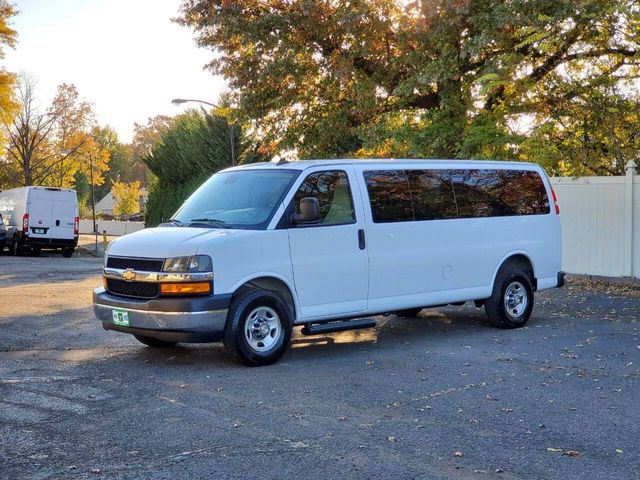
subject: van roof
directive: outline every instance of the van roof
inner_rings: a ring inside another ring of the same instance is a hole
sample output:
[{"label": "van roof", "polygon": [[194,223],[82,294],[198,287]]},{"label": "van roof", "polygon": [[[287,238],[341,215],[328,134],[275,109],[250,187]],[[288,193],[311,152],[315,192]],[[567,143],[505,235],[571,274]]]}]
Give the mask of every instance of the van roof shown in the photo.
[{"label": "van roof", "polygon": [[411,164],[418,165],[423,165],[432,167],[465,168],[479,167],[482,168],[507,168],[511,167],[535,169],[539,169],[541,167],[535,163],[524,162],[489,160],[468,160],[446,159],[391,159],[328,159],[267,162],[244,164],[223,170],[228,171],[246,169],[288,169],[303,170],[314,167],[325,166],[353,165],[378,167],[385,166],[406,167]]},{"label": "van roof", "polygon": [[57,191],[68,192],[75,192],[75,190],[73,189],[57,187],[39,186],[28,186],[26,187],[20,187],[12,189],[0,190],[0,193],[12,191],[18,191],[39,190]]}]

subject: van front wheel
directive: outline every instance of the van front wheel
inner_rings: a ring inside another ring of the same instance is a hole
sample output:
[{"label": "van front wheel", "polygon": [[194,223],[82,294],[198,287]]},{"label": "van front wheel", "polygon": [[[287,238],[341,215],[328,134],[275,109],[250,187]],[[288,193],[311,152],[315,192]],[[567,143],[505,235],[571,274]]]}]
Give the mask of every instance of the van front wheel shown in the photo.
[{"label": "van front wheel", "polygon": [[485,301],[485,309],[489,322],[493,325],[500,328],[518,328],[524,326],[530,317],[533,307],[534,299],[534,295],[529,276],[514,267],[507,267],[498,273],[494,286],[493,292],[491,297]]},{"label": "van front wheel", "polygon": [[260,366],[274,363],[283,355],[289,344],[292,332],[292,319],[287,306],[280,296],[270,290],[254,289],[241,294],[234,298],[229,309],[224,333],[223,342],[226,351],[234,358],[249,366]]}]

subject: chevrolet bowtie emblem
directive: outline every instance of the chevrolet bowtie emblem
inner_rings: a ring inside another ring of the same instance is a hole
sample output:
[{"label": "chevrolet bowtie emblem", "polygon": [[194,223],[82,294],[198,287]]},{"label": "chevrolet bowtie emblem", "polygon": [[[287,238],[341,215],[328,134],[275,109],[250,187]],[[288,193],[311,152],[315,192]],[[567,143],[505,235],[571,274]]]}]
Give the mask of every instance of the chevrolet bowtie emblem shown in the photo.
[{"label": "chevrolet bowtie emblem", "polygon": [[135,279],[136,277],[136,273],[132,270],[134,269],[126,269],[122,274],[122,278],[128,281],[131,281]]}]

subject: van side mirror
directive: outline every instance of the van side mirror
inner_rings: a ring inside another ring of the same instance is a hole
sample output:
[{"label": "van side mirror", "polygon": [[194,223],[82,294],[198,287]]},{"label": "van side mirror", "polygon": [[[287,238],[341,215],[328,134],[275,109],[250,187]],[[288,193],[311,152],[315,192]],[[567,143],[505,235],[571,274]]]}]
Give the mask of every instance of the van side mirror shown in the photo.
[{"label": "van side mirror", "polygon": [[317,198],[309,197],[305,197],[300,200],[299,205],[299,209],[300,213],[295,213],[291,215],[291,220],[293,224],[308,224],[317,222],[319,219],[319,203]]}]

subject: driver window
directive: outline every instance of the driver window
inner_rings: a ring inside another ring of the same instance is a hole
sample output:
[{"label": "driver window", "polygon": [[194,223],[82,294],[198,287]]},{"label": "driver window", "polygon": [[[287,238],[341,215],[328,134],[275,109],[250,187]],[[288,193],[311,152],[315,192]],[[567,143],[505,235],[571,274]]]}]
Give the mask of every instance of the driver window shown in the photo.
[{"label": "driver window", "polygon": [[331,225],[347,224],[355,221],[355,215],[350,188],[346,172],[336,170],[334,171],[328,171],[316,172],[309,175],[302,184],[294,196],[294,202],[296,213],[299,213],[299,204],[301,199],[307,197],[312,197],[317,199],[319,203],[319,219],[318,224]]}]

